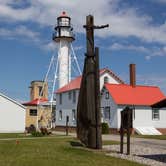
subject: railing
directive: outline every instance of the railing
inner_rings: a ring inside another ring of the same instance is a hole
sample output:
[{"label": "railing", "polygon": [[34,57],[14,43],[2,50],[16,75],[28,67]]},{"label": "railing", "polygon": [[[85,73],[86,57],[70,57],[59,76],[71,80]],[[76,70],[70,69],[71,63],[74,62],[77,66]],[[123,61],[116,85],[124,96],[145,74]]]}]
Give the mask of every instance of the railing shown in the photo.
[{"label": "railing", "polygon": [[61,35],[57,32],[54,32],[52,36],[53,38],[54,39],[60,37],[70,37],[75,38],[75,34],[73,32],[69,32],[69,34],[67,35]]}]

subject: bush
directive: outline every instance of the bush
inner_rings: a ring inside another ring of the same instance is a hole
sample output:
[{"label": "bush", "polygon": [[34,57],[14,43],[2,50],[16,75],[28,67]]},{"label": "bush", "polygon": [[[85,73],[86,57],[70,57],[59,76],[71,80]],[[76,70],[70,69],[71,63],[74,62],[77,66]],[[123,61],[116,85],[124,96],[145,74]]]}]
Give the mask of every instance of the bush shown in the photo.
[{"label": "bush", "polygon": [[44,135],[40,132],[38,131],[35,131],[31,132],[31,135],[35,137],[42,137]]},{"label": "bush", "polygon": [[28,127],[26,127],[26,129],[27,133],[31,133],[35,131],[36,131],[36,127],[32,124]]},{"label": "bush", "polygon": [[102,134],[109,134],[109,127],[107,123],[105,122],[103,122],[102,125]]},{"label": "bush", "polygon": [[40,130],[43,135],[50,135],[52,133],[49,131],[47,130],[49,129],[42,127],[41,126]]}]

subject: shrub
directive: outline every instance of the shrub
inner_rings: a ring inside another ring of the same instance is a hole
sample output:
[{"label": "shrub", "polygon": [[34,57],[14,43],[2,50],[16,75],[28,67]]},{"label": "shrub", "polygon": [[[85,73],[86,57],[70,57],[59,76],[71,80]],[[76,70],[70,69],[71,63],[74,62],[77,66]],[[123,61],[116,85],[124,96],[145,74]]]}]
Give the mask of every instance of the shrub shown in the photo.
[{"label": "shrub", "polygon": [[43,135],[50,135],[52,133],[49,131],[47,130],[49,129],[42,127],[41,126],[40,130]]},{"label": "shrub", "polygon": [[31,135],[35,137],[42,137],[44,135],[40,132],[38,131],[35,131],[31,132]]},{"label": "shrub", "polygon": [[29,133],[35,132],[36,131],[36,127],[32,124],[28,127],[26,127],[26,131]]},{"label": "shrub", "polygon": [[109,127],[107,123],[105,122],[103,122],[102,125],[102,134],[109,134]]}]

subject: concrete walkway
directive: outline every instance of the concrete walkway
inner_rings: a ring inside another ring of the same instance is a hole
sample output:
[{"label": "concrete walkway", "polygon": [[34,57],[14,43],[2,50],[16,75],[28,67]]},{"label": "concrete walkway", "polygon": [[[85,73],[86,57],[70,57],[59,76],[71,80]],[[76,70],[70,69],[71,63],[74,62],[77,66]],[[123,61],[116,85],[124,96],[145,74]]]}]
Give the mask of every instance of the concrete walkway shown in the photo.
[{"label": "concrete walkway", "polygon": [[[152,148],[157,148],[161,149],[166,150],[166,140],[149,139],[148,138],[144,139],[146,138],[141,138],[131,137],[131,144],[136,145],[146,146],[150,146]],[[109,140],[120,141],[120,136],[118,135],[104,135],[102,136],[103,140]],[[126,141],[126,136],[124,139],[125,143]]]}]

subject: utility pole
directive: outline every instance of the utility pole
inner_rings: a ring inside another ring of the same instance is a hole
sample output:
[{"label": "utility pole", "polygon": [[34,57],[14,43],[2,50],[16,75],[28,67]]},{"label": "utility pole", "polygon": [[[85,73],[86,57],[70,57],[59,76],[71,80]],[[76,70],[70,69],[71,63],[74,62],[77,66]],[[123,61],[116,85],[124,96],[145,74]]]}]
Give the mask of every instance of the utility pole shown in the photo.
[{"label": "utility pole", "polygon": [[83,26],[86,30],[87,48],[87,52],[85,55],[84,67],[79,97],[77,109],[77,136],[81,141],[83,143],[89,148],[100,149],[102,148],[101,127],[100,98],[100,91],[99,70],[99,50],[98,48],[94,48],[94,29],[101,29],[109,26],[110,25],[95,26],[94,24],[94,20],[92,15],[90,15],[86,17],[86,25]]}]

